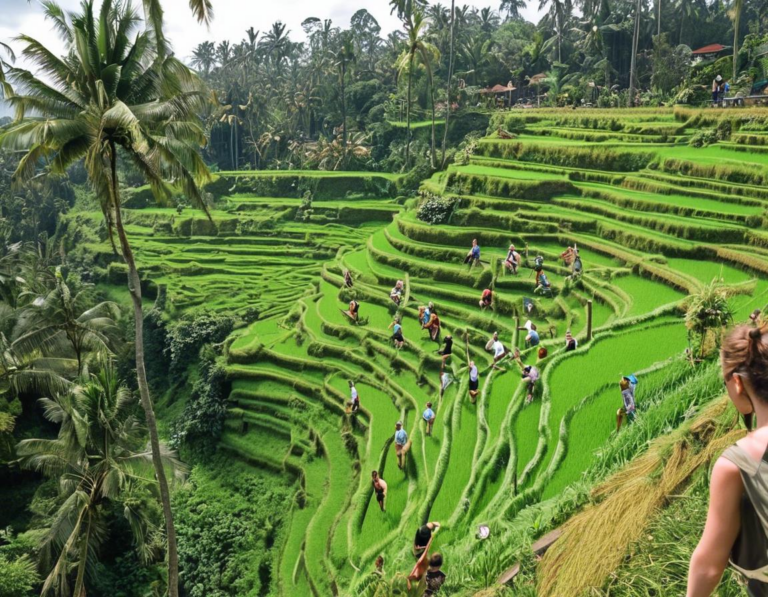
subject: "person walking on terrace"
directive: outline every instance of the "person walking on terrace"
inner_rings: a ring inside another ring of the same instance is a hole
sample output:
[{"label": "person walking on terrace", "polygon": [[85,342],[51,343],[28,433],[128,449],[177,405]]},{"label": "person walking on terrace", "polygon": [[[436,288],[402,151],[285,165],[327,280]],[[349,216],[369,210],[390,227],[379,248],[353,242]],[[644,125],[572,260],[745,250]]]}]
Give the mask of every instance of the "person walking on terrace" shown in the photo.
[{"label": "person walking on terrace", "polygon": [[390,298],[398,307],[400,304],[402,299],[403,289],[403,280],[398,280],[395,285],[392,289],[390,293]]},{"label": "person walking on terrace", "polygon": [[400,322],[399,318],[395,318],[388,328],[389,329],[393,329],[392,341],[396,349],[402,349],[404,343],[404,339],[402,331],[402,326]]},{"label": "person walking on terrace", "polygon": [[424,597],[432,597],[437,594],[445,582],[446,576],[444,572],[442,572],[441,567],[443,564],[443,556],[439,553],[435,553],[430,557],[428,570],[425,577],[426,587]]},{"label": "person walking on terrace", "polygon": [[480,248],[477,239],[473,239],[471,248],[464,260],[464,264],[480,264]]},{"label": "person walking on terrace", "polygon": [[488,308],[493,309],[493,290],[486,288],[482,293],[479,303],[479,307],[483,310]]},{"label": "person walking on terrace", "polygon": [[398,468],[404,471],[405,467],[406,446],[408,441],[407,432],[403,429],[403,425],[401,421],[396,422],[396,429],[394,437],[395,449],[398,462]]},{"label": "person walking on terrace", "polygon": [[381,512],[386,512],[385,507],[385,503],[387,492],[387,483],[379,476],[378,471],[374,470],[372,473],[372,486],[378,503],[380,507]]},{"label": "person walking on terrace", "polygon": [[617,412],[616,420],[617,424],[617,433],[622,425],[624,418],[626,418],[629,424],[634,423],[636,416],[635,391],[637,380],[634,375],[622,377],[620,381],[620,386],[623,405]]},{"label": "person walking on terrace", "polygon": [[422,325],[422,329],[426,329],[429,330],[430,338],[434,341],[439,343],[440,337],[440,333],[441,325],[440,320],[432,303],[430,303],[431,307],[428,321]]},{"label": "person walking on terrace", "polygon": [[354,322],[358,322],[359,309],[360,305],[358,301],[354,299],[349,301],[348,311],[341,311],[350,318]]},{"label": "person walking on terrace", "polygon": [[571,330],[567,330],[565,338],[565,352],[576,350],[578,343],[576,339],[571,335]]},{"label": "person walking on terrace", "polygon": [[441,526],[439,522],[428,522],[420,527],[419,528],[415,535],[413,546],[413,555],[418,560],[423,555],[430,543],[433,537],[439,530]]},{"label": "person walking on terrace", "polygon": [[453,343],[453,339],[451,335],[447,334],[444,339],[444,344],[442,348],[438,350],[438,354],[440,354],[442,358],[441,371],[444,367],[447,360],[451,357],[452,353]]},{"label": "person walking on terrace", "polygon": [[351,414],[355,414],[359,411],[360,405],[359,394],[352,380],[349,381],[350,395],[350,400],[349,404]]},{"label": "person walking on terrace", "polygon": [[511,244],[504,262],[504,267],[514,275],[517,275],[517,271],[520,264],[521,259],[520,254],[516,252],[514,244]]},{"label": "person walking on terrace", "polygon": [[721,355],[722,373],[729,398],[746,422],[753,417],[757,419],[758,427],[725,451],[716,462],[711,473],[709,511],[702,536],[691,558],[688,576],[687,597],[709,597],[715,590],[728,563],[745,578],[749,597],[768,597],[768,325],[756,328],[741,324],[729,333],[722,344]]},{"label": "person walking on terrace", "polygon": [[426,424],[426,435],[431,437],[433,425],[436,418],[436,415],[432,408],[432,402],[427,402],[426,407],[423,413],[422,417]]},{"label": "person walking on terrace", "polygon": [[469,393],[471,402],[475,403],[478,392],[479,384],[479,374],[478,369],[474,361],[469,361]]}]

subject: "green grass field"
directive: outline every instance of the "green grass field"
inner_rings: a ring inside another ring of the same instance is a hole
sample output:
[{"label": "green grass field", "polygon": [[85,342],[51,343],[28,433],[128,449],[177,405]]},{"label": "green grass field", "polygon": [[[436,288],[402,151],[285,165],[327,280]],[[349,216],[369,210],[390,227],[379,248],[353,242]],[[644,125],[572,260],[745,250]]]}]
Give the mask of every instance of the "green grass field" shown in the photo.
[{"label": "green grass field", "polygon": [[[296,490],[271,586],[278,595],[357,595],[378,554],[383,554],[389,571],[411,569],[410,542],[417,527],[427,519],[443,522],[438,545],[445,553],[450,579],[452,555],[471,563],[476,524],[488,524],[501,533],[525,507],[560,495],[590,467],[597,451],[613,442],[621,374],[638,374],[638,416],[644,417],[650,392],[673,391],[684,381],[665,372],[681,361],[688,341],[680,307],[687,294],[716,279],[740,289],[732,298],[737,321],[768,302],[765,231],[768,196],[761,187],[767,154],[734,151],[728,145],[692,148],[687,141],[703,128],[666,110],[598,112],[526,111],[527,124],[512,112],[498,118],[519,136],[506,142],[491,134],[471,162],[435,175],[424,187],[460,200],[450,222],[432,226],[416,219],[415,209],[395,200],[398,176],[383,173],[311,172],[221,173],[211,222],[196,212],[154,208],[127,210],[126,218],[144,279],[166,286],[172,315],[207,308],[233,313],[244,321],[229,347],[230,412],[221,448],[244,463],[295,482]],[[519,367],[509,359],[494,374],[485,343],[495,330],[506,347],[522,349],[522,360],[541,369],[533,403],[527,405]],[[452,383],[441,395],[439,346],[419,326],[418,307],[434,301],[445,334],[453,334],[454,354],[445,364]],[[104,281],[118,299],[126,276],[102,237],[88,242]],[[553,298],[534,295],[532,260],[540,252],[555,290]],[[410,440],[405,471],[398,470],[392,438],[397,420],[402,420]],[[537,325],[548,354],[540,360],[516,328],[529,318]],[[504,272],[501,264],[510,241],[530,256],[516,277]],[[559,254],[573,242],[579,245],[585,274],[574,281]],[[370,487],[370,472],[376,468],[388,484],[387,512],[380,512]],[[281,178],[319,190],[309,214],[300,213],[301,193]],[[480,368],[480,393],[473,404],[468,393],[467,358]],[[355,417],[344,411],[351,379],[357,384],[363,409]],[[481,241],[481,263],[471,267],[461,263],[474,237]],[[429,400],[438,416],[432,436],[427,438],[421,414]],[[395,350],[388,325],[401,317],[406,346]],[[496,310],[481,311],[477,303],[483,290],[495,289]],[[404,301],[397,307],[388,295],[397,280],[405,280]],[[564,353],[564,335],[569,328],[580,342],[577,352]],[[352,298],[361,304],[358,324],[342,313]],[[587,338],[587,304],[592,301],[594,339]],[[446,586],[446,595],[462,593],[458,580]],[[352,274],[354,287],[345,288],[344,270]],[[509,565],[500,555],[492,570]],[[95,221],[101,214],[77,214]],[[335,194],[334,178],[344,187]],[[523,312],[529,298],[534,311]]]}]

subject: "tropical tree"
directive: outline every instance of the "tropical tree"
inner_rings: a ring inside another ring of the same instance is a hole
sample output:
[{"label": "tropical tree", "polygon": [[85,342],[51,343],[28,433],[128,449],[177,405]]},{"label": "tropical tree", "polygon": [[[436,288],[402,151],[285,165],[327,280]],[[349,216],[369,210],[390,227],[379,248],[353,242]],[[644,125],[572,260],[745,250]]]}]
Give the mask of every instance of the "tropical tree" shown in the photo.
[{"label": "tropical tree", "polygon": [[197,46],[193,51],[191,62],[192,66],[200,70],[205,74],[209,74],[212,68],[216,64],[217,58],[216,47],[214,43],[210,41],[205,41]]},{"label": "tropical tree", "polygon": [[638,48],[640,32],[640,26],[641,6],[642,0],[637,0],[635,10],[631,60],[629,82],[628,107],[633,107],[635,104],[635,98],[636,68]]},{"label": "tropical tree", "polygon": [[209,179],[208,169],[195,149],[205,143],[204,132],[197,116],[204,100],[197,78],[173,56],[161,54],[149,30],[141,31],[132,39],[139,17],[131,5],[105,0],[96,15],[92,0],[84,0],[81,13],[72,16],[70,21],[53,1],[45,4],[46,17],[54,19],[68,54],[61,58],[32,37],[20,35],[25,59],[33,65],[33,70],[13,68],[7,72],[16,93],[8,100],[16,108],[17,118],[0,136],[0,147],[26,151],[14,175],[18,184],[28,181],[44,159],[54,173],[64,173],[70,165],[83,160],[90,182],[101,205],[110,238],[116,232],[127,269],[128,285],[134,309],[136,371],[142,406],[144,410],[167,533],[170,597],[178,596],[178,561],[175,531],[157,426],[145,370],[141,280],[122,218],[117,164],[119,154],[139,170],[157,196],[169,200],[172,193],[164,178],[168,176],[192,203],[205,209],[205,203],[199,185]]},{"label": "tropical tree", "polygon": [[722,333],[732,320],[732,310],[729,304],[729,290],[719,280],[715,280],[687,299],[685,323],[690,339],[698,343],[698,356],[702,358],[713,352],[718,346]]},{"label": "tropical tree", "polygon": [[118,305],[110,301],[101,302],[89,308],[89,296],[83,288],[73,294],[60,271],[60,267],[56,269],[56,286],[45,296],[40,296],[23,310],[17,321],[15,338],[11,347],[16,354],[27,355],[38,353],[43,356],[48,356],[51,351],[56,351],[63,345],[70,348],[75,357],[78,377],[83,371],[86,350],[93,353],[112,351],[119,339],[119,330],[116,322],[120,315]]},{"label": "tropical tree", "polygon": [[[111,363],[104,361],[100,370],[88,382],[54,398],[40,400],[46,419],[60,425],[57,439],[30,439],[20,442],[16,448],[21,466],[59,480],[58,507],[40,545],[41,566],[49,572],[43,586],[42,595],[55,591],[58,596],[86,597],[86,572],[93,569],[96,562],[94,556],[108,537],[113,520],[112,511],[122,512],[132,531],[138,553],[145,562],[154,559],[159,535],[149,503],[142,497],[150,495],[156,487],[151,453],[143,450],[144,432],[132,412],[133,401],[131,392],[120,382]],[[172,454],[164,451],[161,456],[168,469],[178,476],[184,471]],[[74,575],[74,586],[71,593],[69,587]]]},{"label": "tropical tree", "polygon": [[2,95],[6,97],[10,96],[13,92],[11,87],[5,79],[4,70],[12,68],[12,64],[15,60],[15,54],[10,46],[0,41],[0,91],[2,91]]},{"label": "tropical tree", "polygon": [[738,51],[740,22],[745,0],[734,0],[728,12],[728,16],[732,20],[734,32],[733,49],[732,79],[734,83],[738,76]]},{"label": "tropical tree", "polygon": [[557,46],[557,61],[562,64],[562,42],[566,26],[571,17],[573,10],[573,5],[572,0],[540,0],[539,11],[547,11],[547,15],[552,24],[555,31],[555,39]]},{"label": "tropical tree", "polygon": [[410,165],[411,122],[413,73],[416,66],[417,56],[426,70],[431,96],[431,110],[432,114],[431,135],[431,164],[434,169],[436,162],[435,108],[434,83],[432,73],[432,64],[440,57],[437,48],[426,40],[426,22],[424,13],[421,8],[416,7],[409,13],[404,13],[403,22],[407,37],[407,48],[401,55],[398,61],[398,71],[401,75],[405,73],[407,77],[407,133],[405,163],[407,169]]},{"label": "tropical tree", "polygon": [[455,0],[452,0],[450,14],[450,31],[449,54],[449,65],[446,82],[446,98],[445,119],[444,132],[442,144],[441,167],[445,167],[447,142],[450,119],[452,108],[451,93],[453,76],[455,52],[455,19],[456,13]]},{"label": "tropical tree", "polygon": [[347,71],[350,64],[356,62],[356,54],[351,33],[347,31],[342,34],[339,47],[333,54],[334,60],[334,65],[338,72],[340,84],[340,100],[342,120],[342,145],[346,153],[348,137],[347,128],[346,82],[347,76]]},{"label": "tropical tree", "polygon": [[525,9],[527,5],[526,0],[501,0],[499,11],[503,13],[506,12],[508,19],[517,18],[521,18],[521,11]]}]

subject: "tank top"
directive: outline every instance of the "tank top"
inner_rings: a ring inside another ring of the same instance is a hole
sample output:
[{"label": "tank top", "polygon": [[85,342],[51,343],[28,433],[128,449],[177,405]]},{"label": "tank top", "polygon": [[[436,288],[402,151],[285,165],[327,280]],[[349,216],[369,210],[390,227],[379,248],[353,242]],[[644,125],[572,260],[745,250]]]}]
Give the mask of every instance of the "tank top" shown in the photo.
[{"label": "tank top", "polygon": [[739,534],[731,552],[731,566],[748,579],[748,592],[751,597],[768,597],[768,447],[758,463],[738,445],[732,445],[722,455],[737,466],[740,470],[745,490],[741,506],[741,525]]}]

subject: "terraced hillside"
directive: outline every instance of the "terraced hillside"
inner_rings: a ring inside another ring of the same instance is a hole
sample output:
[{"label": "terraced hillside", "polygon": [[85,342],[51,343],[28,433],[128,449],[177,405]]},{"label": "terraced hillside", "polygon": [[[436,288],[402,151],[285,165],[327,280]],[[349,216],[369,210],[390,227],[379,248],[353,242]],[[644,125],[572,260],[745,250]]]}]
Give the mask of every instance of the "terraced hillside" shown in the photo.
[{"label": "terraced hillside", "polygon": [[[297,479],[291,519],[271,580],[276,595],[358,595],[367,586],[374,559],[383,553],[387,572],[411,569],[410,541],[417,526],[428,519],[443,523],[435,543],[447,554],[448,594],[458,594],[469,585],[450,561],[479,562],[491,548],[473,539],[476,524],[489,524],[493,537],[505,538],[527,506],[558,496],[587,471],[614,435],[619,376],[635,372],[639,379],[638,406],[641,418],[667,396],[678,399],[692,373],[682,354],[689,343],[679,307],[686,295],[717,279],[732,287],[737,320],[768,303],[768,159],[762,138],[768,134],[768,111],[538,111],[501,114],[465,161],[423,182],[422,192],[456,200],[448,223],[429,225],[416,217],[420,198],[399,198],[397,177],[346,173],[223,173],[209,190],[217,200],[211,217],[166,209],[126,210],[145,279],[166,286],[176,310],[204,305],[241,314],[250,324],[236,331],[227,352],[232,391],[221,449],[254,466]],[[495,371],[484,345],[495,330],[505,345],[522,349],[522,361],[538,366],[543,375],[533,403],[527,405],[518,367],[508,361]],[[446,366],[452,381],[441,397],[439,347],[418,324],[418,307],[433,302],[456,346]],[[533,270],[526,266],[515,277],[501,266],[510,242],[542,257],[555,290],[553,298],[533,295]],[[117,284],[124,275],[102,240],[84,239],[102,274]],[[538,328],[549,355],[541,360],[524,343],[519,327],[529,315]],[[395,421],[402,419],[410,439],[406,470],[398,470],[392,439]],[[559,257],[566,245],[578,244],[585,271],[577,282]],[[380,512],[369,483],[372,469],[378,469],[389,486],[386,513]],[[467,358],[479,363],[481,391],[475,404],[468,395]],[[508,554],[497,544],[480,584],[493,581]],[[349,380],[355,380],[363,407],[356,417],[345,412]],[[420,415],[429,400],[438,414],[433,434],[427,437]],[[402,319],[405,347],[396,351],[388,328],[396,316]],[[462,263],[473,238],[481,245],[481,262],[473,267]],[[481,311],[477,303],[484,288],[495,290],[495,310]],[[342,313],[352,297],[361,303],[358,325]],[[388,297],[397,280],[404,280],[404,299],[398,308]],[[692,147],[690,141],[710,132],[721,139],[706,147]],[[577,351],[564,352],[566,329],[580,341]],[[533,313],[522,311],[525,298],[533,299]],[[350,271],[355,285],[346,288],[343,272]],[[592,340],[588,335],[589,304],[592,312]]]}]

